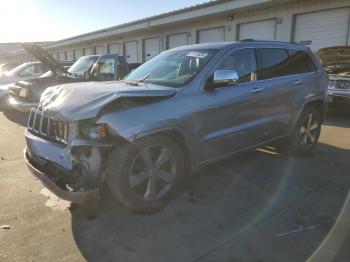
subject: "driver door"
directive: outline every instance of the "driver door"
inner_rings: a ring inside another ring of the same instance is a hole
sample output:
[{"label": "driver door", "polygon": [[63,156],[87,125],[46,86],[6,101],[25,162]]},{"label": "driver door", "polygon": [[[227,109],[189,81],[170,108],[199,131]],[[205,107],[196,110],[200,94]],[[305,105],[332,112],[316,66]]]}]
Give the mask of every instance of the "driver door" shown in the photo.
[{"label": "driver door", "polygon": [[119,62],[118,56],[114,55],[102,55],[97,61],[94,66],[92,70],[93,79],[96,81],[109,81],[123,79],[124,75],[122,71],[121,66]]},{"label": "driver door", "polygon": [[203,96],[202,127],[201,129],[203,142],[208,151],[206,155],[213,158],[244,149],[248,147],[256,145],[264,141],[266,134],[266,127],[264,124],[264,109],[266,105],[264,91],[264,81],[257,81],[257,65],[255,49],[250,48],[236,50],[229,54],[215,70],[232,70],[236,72],[238,76],[238,80],[235,84],[224,86],[217,86],[211,90],[203,90]]}]

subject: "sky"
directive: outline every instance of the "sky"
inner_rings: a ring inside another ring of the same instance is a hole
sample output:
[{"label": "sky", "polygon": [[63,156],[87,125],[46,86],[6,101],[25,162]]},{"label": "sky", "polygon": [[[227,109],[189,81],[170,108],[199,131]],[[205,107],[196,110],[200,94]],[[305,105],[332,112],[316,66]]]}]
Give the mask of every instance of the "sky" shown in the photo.
[{"label": "sky", "polygon": [[205,2],[209,0],[122,0],[54,0],[0,0],[0,43],[13,42],[18,42],[51,41],[58,40],[88,32],[151,16]]}]

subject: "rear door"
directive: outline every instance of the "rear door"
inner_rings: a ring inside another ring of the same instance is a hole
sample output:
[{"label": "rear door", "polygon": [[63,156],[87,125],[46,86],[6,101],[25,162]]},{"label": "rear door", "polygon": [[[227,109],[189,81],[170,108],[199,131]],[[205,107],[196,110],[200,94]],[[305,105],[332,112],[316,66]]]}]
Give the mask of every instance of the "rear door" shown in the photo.
[{"label": "rear door", "polygon": [[255,48],[246,48],[234,51],[224,59],[221,63],[215,70],[233,70],[237,72],[239,79],[237,84],[217,88],[212,91],[203,91],[203,107],[201,126],[202,139],[204,144],[208,149],[210,158],[215,157],[253,146],[260,143],[265,140],[264,112],[265,104],[264,81],[257,81],[257,66]]},{"label": "rear door", "polygon": [[298,107],[297,98],[298,93],[303,84],[303,82],[299,75],[295,75],[291,74],[290,61],[289,55],[286,49],[280,48],[271,48],[267,47],[258,49],[259,58],[261,66],[258,78],[265,81],[265,97],[266,101],[265,116],[267,127],[267,137],[271,139],[288,134],[291,129],[291,126],[294,115]]}]

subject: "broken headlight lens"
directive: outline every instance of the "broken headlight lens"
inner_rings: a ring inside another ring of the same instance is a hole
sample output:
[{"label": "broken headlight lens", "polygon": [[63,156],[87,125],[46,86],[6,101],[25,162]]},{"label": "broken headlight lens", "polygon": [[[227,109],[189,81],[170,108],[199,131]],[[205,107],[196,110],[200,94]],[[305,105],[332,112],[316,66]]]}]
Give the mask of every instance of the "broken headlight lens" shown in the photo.
[{"label": "broken headlight lens", "polygon": [[86,126],[82,125],[80,131],[82,136],[85,138],[93,140],[103,140],[107,139],[108,135],[108,128],[106,124],[97,124],[90,126]]},{"label": "broken headlight lens", "polygon": [[21,88],[19,94],[19,96],[25,98],[29,96],[30,91],[26,88]]}]

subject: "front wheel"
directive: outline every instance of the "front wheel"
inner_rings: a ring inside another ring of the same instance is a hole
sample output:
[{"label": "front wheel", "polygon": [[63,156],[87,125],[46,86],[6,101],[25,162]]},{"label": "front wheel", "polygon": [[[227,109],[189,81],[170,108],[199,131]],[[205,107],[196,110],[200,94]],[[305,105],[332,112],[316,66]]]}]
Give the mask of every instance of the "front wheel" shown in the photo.
[{"label": "front wheel", "polygon": [[321,124],[322,124],[320,112],[314,107],[310,106],[306,107],[301,116],[289,141],[288,148],[292,153],[306,154],[311,153],[318,142],[321,130]]},{"label": "front wheel", "polygon": [[133,211],[140,212],[152,212],[161,209],[168,201],[172,193],[178,185],[184,172],[184,159],[181,148],[178,145],[171,137],[164,135],[156,135],[150,137],[144,138],[132,144],[127,145],[122,148],[118,148],[113,151],[111,156],[110,173],[107,181],[111,192],[117,199]]}]

